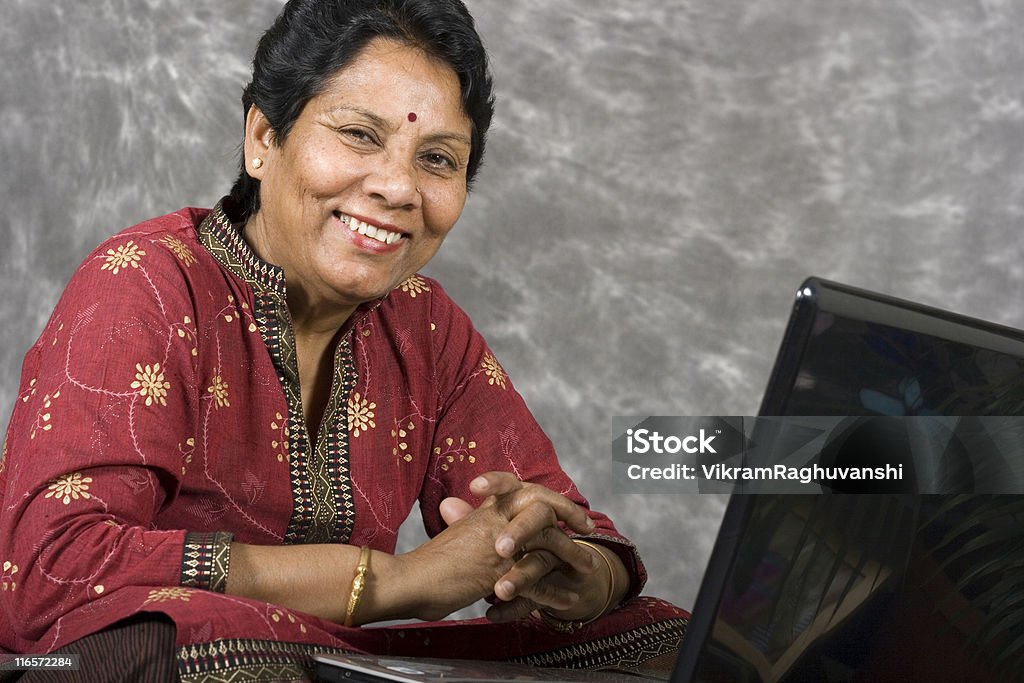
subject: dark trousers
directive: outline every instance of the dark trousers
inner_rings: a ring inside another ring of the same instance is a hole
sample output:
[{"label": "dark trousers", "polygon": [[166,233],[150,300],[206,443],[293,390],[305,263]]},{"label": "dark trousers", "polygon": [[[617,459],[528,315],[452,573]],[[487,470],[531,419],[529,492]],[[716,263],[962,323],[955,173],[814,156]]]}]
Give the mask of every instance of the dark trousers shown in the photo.
[{"label": "dark trousers", "polygon": [[0,672],[0,682],[17,681],[21,683],[132,683],[140,682],[178,683],[175,624],[166,616],[153,613],[144,613],[116,623],[104,630],[81,639],[57,650],[54,654],[79,654],[80,668],[76,671],[54,670],[36,670],[21,672]]}]

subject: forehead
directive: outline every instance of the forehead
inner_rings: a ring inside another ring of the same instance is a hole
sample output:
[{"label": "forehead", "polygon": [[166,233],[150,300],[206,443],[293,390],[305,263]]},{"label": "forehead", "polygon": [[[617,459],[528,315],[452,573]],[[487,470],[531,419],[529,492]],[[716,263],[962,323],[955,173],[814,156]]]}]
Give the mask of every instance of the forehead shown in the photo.
[{"label": "forehead", "polygon": [[386,39],[376,39],[367,44],[350,63],[334,74],[321,92],[311,102],[315,108],[327,113],[354,109],[368,111],[390,122],[407,121],[431,129],[443,129],[468,136],[472,125],[462,106],[460,83],[457,75],[451,67],[418,48]]}]

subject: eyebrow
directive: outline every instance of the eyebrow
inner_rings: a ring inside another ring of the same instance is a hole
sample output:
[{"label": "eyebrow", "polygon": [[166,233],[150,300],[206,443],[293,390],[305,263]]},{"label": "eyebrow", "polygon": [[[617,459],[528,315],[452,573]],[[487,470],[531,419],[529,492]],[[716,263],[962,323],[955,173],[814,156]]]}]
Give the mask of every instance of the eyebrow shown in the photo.
[{"label": "eyebrow", "polygon": [[[381,128],[390,130],[394,127],[386,120],[374,112],[357,107],[348,105],[340,105],[329,110],[328,114],[332,114],[342,111],[352,112],[365,117]],[[452,141],[464,144],[471,147],[472,143],[470,136],[464,135],[460,133],[450,132],[439,132],[424,137],[427,142],[444,141]]]},{"label": "eyebrow", "polygon": [[446,132],[443,132],[425,136],[425,140],[429,142],[442,141],[452,141],[464,144],[467,146],[472,146],[471,138],[462,134]]}]

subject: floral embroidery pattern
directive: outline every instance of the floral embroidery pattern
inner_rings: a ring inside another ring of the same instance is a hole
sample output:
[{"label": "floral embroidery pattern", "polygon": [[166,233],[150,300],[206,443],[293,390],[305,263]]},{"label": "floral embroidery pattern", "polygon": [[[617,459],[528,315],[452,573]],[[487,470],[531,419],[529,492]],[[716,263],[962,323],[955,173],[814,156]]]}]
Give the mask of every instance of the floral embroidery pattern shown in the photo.
[{"label": "floral embroidery pattern", "polygon": [[228,391],[228,384],[222,380],[222,376],[218,374],[212,379],[212,383],[207,390],[215,399],[217,408],[226,407],[230,407]]},{"label": "floral embroidery pattern", "polygon": [[170,235],[168,235],[161,239],[161,242],[167,246],[183,264],[187,268],[196,262],[196,258],[191,250],[179,239]]},{"label": "floral embroidery pattern", "polygon": [[283,615],[287,619],[289,623],[294,624],[298,623],[301,632],[306,633],[307,631],[306,626],[300,622],[297,622],[296,618],[290,613],[284,612],[279,609],[274,609],[270,616],[272,620],[276,623],[280,622]]},{"label": "floral embroidery pattern", "polygon": [[91,477],[83,477],[80,472],[76,472],[67,474],[52,480],[48,487],[48,492],[44,498],[54,498],[54,500],[61,500],[67,506],[72,499],[77,500],[80,498],[87,499],[92,498],[88,492],[89,484],[93,481]]},{"label": "floral embroidery pattern", "polygon": [[29,383],[28,388],[19,398],[24,402],[28,402],[32,396],[36,395],[36,389],[37,379],[33,378]]},{"label": "floral embroidery pattern", "polygon": [[187,466],[191,464],[194,455],[195,439],[192,436],[183,443],[179,443],[177,447],[182,456],[182,467],[181,469],[182,475],[186,475]]},{"label": "floral embroidery pattern", "polygon": [[250,333],[254,333],[258,331],[258,327],[255,322],[255,320],[251,312],[250,307],[244,300],[241,304],[241,308],[245,316],[250,320],[249,324],[247,328]]},{"label": "floral embroidery pattern", "polygon": [[140,249],[138,245],[135,245],[133,240],[130,240],[124,244],[117,247],[116,251],[108,248],[105,263],[101,266],[101,270],[111,270],[112,274],[117,275],[122,268],[132,267],[137,269],[142,256],[146,255],[146,252]]},{"label": "floral embroidery pattern", "polygon": [[413,458],[412,454],[408,452],[408,444],[404,439],[408,436],[408,431],[412,431],[415,427],[414,423],[410,421],[404,427],[397,427],[391,431],[391,435],[397,444],[393,448],[393,455],[407,462],[411,462]]},{"label": "floral embroidery pattern", "polygon": [[235,297],[229,294],[227,298],[228,304],[226,310],[228,312],[223,314],[225,322],[231,323],[237,315],[237,308],[235,305]]},{"label": "floral embroidery pattern", "polygon": [[506,385],[507,375],[494,356],[489,351],[484,357],[482,364],[485,374],[488,378],[488,385],[498,385],[503,389],[507,389]]},{"label": "floral embroidery pattern", "polygon": [[166,380],[158,362],[151,366],[147,364],[144,369],[141,363],[136,363],[136,380],[130,384],[131,388],[137,389],[140,396],[145,398],[145,403],[147,407],[155,403],[165,406],[167,405],[165,398],[171,385]]},{"label": "floral embroidery pattern", "polygon": [[[175,326],[178,337],[183,339],[187,338],[194,343],[196,342],[196,334],[192,327],[192,322],[190,316],[184,316],[182,326]],[[195,357],[199,354],[197,349],[194,345],[191,351],[191,355]]]},{"label": "floral embroidery pattern", "polygon": [[30,439],[35,439],[38,431],[49,432],[53,426],[51,421],[52,417],[52,412],[43,412],[49,411],[54,400],[60,397],[60,391],[56,391],[51,397],[49,394],[44,395],[42,409],[37,412],[37,418],[30,433]]},{"label": "floral embroidery pattern", "polygon": [[239,312],[239,308],[236,304],[236,298],[232,295],[228,295],[227,299],[228,303],[224,310],[221,314],[225,322],[230,323],[237,321],[244,323],[246,318],[250,321],[247,328],[250,333],[256,333],[258,329],[250,310],[250,306],[244,301],[240,303],[241,313]]},{"label": "floral embroidery pattern", "polygon": [[413,275],[400,285],[401,290],[409,294],[411,298],[416,298],[417,295],[422,293],[431,291],[429,286],[423,278],[419,276]]},{"label": "floral embroidery pattern", "polygon": [[440,457],[442,471],[448,471],[451,465],[457,462],[467,462],[473,465],[476,461],[476,457],[469,452],[477,447],[476,441],[466,442],[466,438],[463,436],[459,438],[457,446],[454,438],[449,437],[444,440],[449,450],[442,451],[442,447],[438,446],[434,448],[434,454]]},{"label": "floral embroidery pattern", "polygon": [[5,591],[9,590],[13,592],[18,587],[13,575],[19,571],[19,567],[8,560],[3,562],[2,567],[2,573],[0,573],[0,590]]},{"label": "floral embroidery pattern", "polygon": [[191,596],[191,590],[186,588],[173,587],[169,588],[163,588],[151,590],[143,604],[148,604],[152,602],[161,602],[173,600],[189,601]]},{"label": "floral embroidery pattern", "polygon": [[355,437],[359,437],[360,433],[376,427],[374,420],[375,414],[376,404],[361,396],[359,392],[354,392],[348,403],[348,420],[350,433]]},{"label": "floral embroidery pattern", "polygon": [[277,451],[277,458],[279,462],[283,462],[288,456],[289,440],[289,428],[282,414],[278,412],[275,415],[275,420],[271,422],[270,428],[276,432],[280,440],[276,439],[272,440],[271,445],[274,450]]},{"label": "floral embroidery pattern", "polygon": [[57,330],[57,334],[55,334],[51,342],[51,346],[55,346],[58,342],[59,334],[64,328],[64,324],[60,323]]}]

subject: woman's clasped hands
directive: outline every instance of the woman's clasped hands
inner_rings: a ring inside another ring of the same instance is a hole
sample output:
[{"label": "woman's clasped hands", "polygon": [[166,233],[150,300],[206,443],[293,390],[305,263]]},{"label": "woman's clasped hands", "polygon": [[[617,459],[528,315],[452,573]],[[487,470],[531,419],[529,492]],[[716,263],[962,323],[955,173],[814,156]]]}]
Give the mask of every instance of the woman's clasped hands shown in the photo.
[{"label": "woman's clasped hands", "polygon": [[625,594],[628,581],[624,566],[613,552],[572,540],[566,530],[585,535],[595,531],[595,526],[586,509],[546,487],[521,481],[509,472],[490,472],[476,478],[470,485],[471,493],[484,501],[477,508],[461,498],[446,498],[440,505],[440,513],[449,528],[407,555],[425,579],[419,612],[422,618],[437,619],[486,597],[492,604],[486,615],[491,621],[505,622],[523,618],[536,610],[561,621],[586,621],[602,615]]}]

